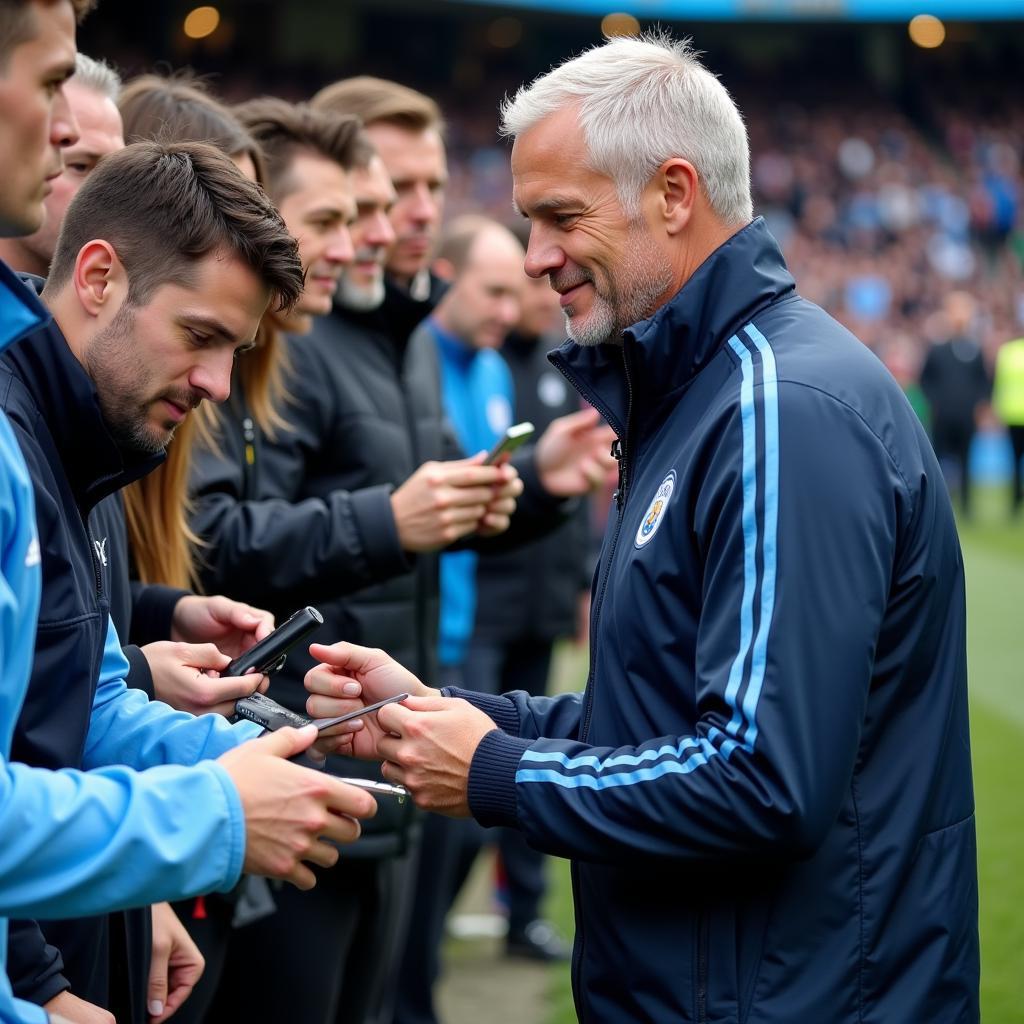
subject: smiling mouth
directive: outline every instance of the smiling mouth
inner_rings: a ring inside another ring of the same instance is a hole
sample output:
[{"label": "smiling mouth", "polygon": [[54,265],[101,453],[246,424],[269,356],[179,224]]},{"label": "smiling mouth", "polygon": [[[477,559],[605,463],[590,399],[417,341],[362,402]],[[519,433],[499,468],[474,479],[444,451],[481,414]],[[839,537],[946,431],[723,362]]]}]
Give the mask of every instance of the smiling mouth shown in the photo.
[{"label": "smiling mouth", "polygon": [[577,298],[580,291],[584,286],[590,283],[589,281],[583,281],[564,291],[559,291],[560,299],[560,304],[563,308],[572,304],[574,298]]}]

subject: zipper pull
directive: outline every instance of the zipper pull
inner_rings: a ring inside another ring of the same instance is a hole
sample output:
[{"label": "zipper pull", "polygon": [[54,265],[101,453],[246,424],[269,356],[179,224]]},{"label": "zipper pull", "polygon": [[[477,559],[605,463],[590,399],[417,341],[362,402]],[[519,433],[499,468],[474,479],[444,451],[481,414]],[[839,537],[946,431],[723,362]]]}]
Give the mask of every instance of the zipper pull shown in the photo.
[{"label": "zipper pull", "polygon": [[245,417],[242,423],[243,433],[243,437],[245,444],[245,459],[247,465],[252,466],[255,461],[255,429],[253,420],[249,417]]},{"label": "zipper pull", "polygon": [[622,442],[617,436],[612,443],[610,453],[613,458],[617,461],[618,467],[618,478],[617,487],[613,495],[613,499],[617,509],[621,509],[622,503],[623,481],[624,475]]}]

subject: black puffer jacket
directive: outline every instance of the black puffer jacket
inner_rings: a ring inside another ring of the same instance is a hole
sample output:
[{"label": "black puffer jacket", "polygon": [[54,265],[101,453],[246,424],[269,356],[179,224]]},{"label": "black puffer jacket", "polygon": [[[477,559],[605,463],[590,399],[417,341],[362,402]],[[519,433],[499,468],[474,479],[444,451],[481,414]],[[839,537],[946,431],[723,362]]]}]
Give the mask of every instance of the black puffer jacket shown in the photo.
[{"label": "black puffer jacket", "polygon": [[[218,451],[199,449],[196,454],[193,481],[196,510],[192,525],[206,543],[203,582],[207,589],[269,607],[281,621],[298,607],[314,603],[326,617],[316,639],[328,642],[343,639],[385,647],[406,664],[429,677],[434,660],[438,596],[436,556],[411,557],[402,551],[390,506],[390,492],[425,460],[459,455],[446,439],[434,364],[405,358],[405,344],[393,342],[387,320],[378,312],[354,326],[337,314],[318,320],[312,334],[289,343],[291,401],[284,410],[292,429],[272,443],[255,427],[239,387],[221,410]],[[397,855],[404,847],[413,807],[382,800],[378,813],[346,855],[378,858]],[[295,649],[271,686],[272,697],[301,712],[307,696],[301,679],[313,662],[305,649]],[[376,776],[377,766],[333,757],[328,769],[339,775]],[[337,454],[329,476],[309,454],[328,445]],[[345,352],[343,368],[328,356],[335,351]]]},{"label": "black puffer jacket", "polygon": [[[363,314],[338,309],[317,321],[311,334],[289,341],[291,400],[283,411],[292,428],[273,442],[258,434],[237,391],[223,411],[219,451],[198,451],[193,479],[196,508],[194,527],[207,544],[206,589],[267,606],[280,620],[300,606],[315,603],[326,619],[317,637],[327,643],[342,639],[384,649],[426,680],[435,680],[439,590],[436,554],[407,555],[401,548],[390,504],[390,493],[426,461],[463,457],[443,413],[436,350],[432,343],[407,342],[404,332],[416,312],[402,295],[392,292],[382,308]],[[515,461],[526,487],[508,535],[482,545],[500,548],[560,523],[566,505],[543,492],[527,452]],[[363,837],[345,855],[388,856],[397,852],[395,825],[408,812],[389,801],[364,828]],[[305,708],[304,674],[314,663],[306,650],[296,648],[270,687],[271,696],[298,711]],[[338,774],[377,774],[376,766],[345,760],[331,761]]]}]

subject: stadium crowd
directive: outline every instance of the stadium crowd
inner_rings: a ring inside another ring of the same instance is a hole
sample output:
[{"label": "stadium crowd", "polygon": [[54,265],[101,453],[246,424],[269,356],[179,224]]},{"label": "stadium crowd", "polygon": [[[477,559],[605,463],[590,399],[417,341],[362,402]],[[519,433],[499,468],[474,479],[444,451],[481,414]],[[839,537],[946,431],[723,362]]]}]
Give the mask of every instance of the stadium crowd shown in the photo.
[{"label": "stadium crowd", "polygon": [[[884,360],[906,392],[919,380],[938,452],[957,460],[966,503],[968,440],[988,404],[999,346],[1017,335],[1024,314],[1020,114],[987,124],[952,108],[934,112],[935,135],[888,106],[744,108],[753,158],[727,214],[687,180],[694,167],[675,152],[665,162],[665,236],[715,241],[671,286],[635,274],[602,333],[561,349],[558,374],[545,357],[583,317],[567,299],[602,274],[556,266],[542,240],[562,216],[521,170],[515,195],[535,234],[511,223],[509,153],[484,115],[466,117],[399,83],[363,76],[331,82],[302,101],[253,96],[231,103],[185,72],[122,81],[101,54],[75,55],[75,28],[94,0],[0,0],[0,518],[4,584],[0,600],[0,1022],[275,1021],[430,1024],[446,916],[491,825],[496,830],[509,898],[508,954],[567,961],[570,947],[541,916],[545,852],[581,861],[591,930],[575,996],[590,1020],[677,1019],[682,1000],[663,953],[677,944],[621,864],[639,855],[662,882],[674,856],[717,885],[721,860],[761,854],[795,861],[794,875],[836,920],[849,908],[820,879],[845,872],[851,810],[835,772],[835,807],[810,784],[817,770],[782,740],[792,724],[757,651],[771,619],[770,500],[739,493],[769,473],[747,431],[771,416],[756,399],[776,365],[752,313],[727,343],[743,373],[743,417],[673,426],[705,454],[686,471],[660,466],[633,544],[610,542],[599,565],[616,580],[593,651],[601,685],[650,670],[653,723],[634,705],[595,716],[594,731],[640,733],[592,747],[578,696],[544,700],[554,641],[576,632],[596,564],[590,497],[614,488],[613,514],[665,438],[651,422],[689,388],[681,362],[654,345],[641,376],[651,410],[621,415],[605,364],[573,362],[650,317],[629,343],[663,345],[661,310],[720,329],[690,274],[726,305],[745,289],[765,333],[785,308],[799,332],[818,331],[841,367],[872,396],[857,416],[892,415],[884,459],[833,413],[787,405],[913,510],[850,576],[850,622],[890,597],[870,569],[891,563],[904,604],[848,630],[849,664],[879,645],[863,675],[913,692],[922,678],[939,692],[931,712],[909,705],[942,739],[920,802],[921,862],[879,888],[914,891],[940,831],[962,873],[972,870],[971,787],[946,786],[965,694],[955,532],[920,430],[837,325],[795,298],[771,229],[800,288]],[[930,902],[921,927],[952,933],[958,952],[939,951],[915,981],[857,983],[911,1019],[975,1019],[971,892],[951,925]],[[684,735],[676,695],[656,690],[690,672],[717,725],[660,764],[706,788],[622,810],[609,764],[646,765],[667,753],[644,728]],[[779,589],[779,646],[806,701],[807,731],[854,762],[856,700],[821,703],[809,682],[842,647],[794,651],[806,620]],[[727,636],[709,609],[734,574],[745,602],[757,576],[759,636],[719,690],[659,627],[664,616],[700,646]],[[654,539],[674,490],[693,507],[692,547],[641,574],[621,566]],[[878,515],[870,486],[843,510],[840,481],[828,477],[829,539],[806,533],[809,564],[837,557],[832,540],[866,545],[852,514]],[[305,605],[317,605],[321,644],[232,668]],[[504,113],[520,162],[554,160],[535,133],[569,112],[563,96],[530,122],[528,95]],[[745,138],[732,102],[688,52],[663,41],[640,43],[695,75],[727,138]],[[1024,455],[1024,366],[1006,357],[996,404]],[[775,879],[769,896],[736,891],[731,913],[761,922],[762,899],[789,901],[793,921],[815,910]],[[742,431],[743,489],[715,477],[717,432]],[[608,982],[617,954],[605,933],[619,906],[631,991]],[[779,362],[824,391],[828,373],[779,341]],[[698,1016],[740,982],[713,974],[697,985]],[[779,973],[775,982],[813,1016],[831,1002]],[[639,75],[651,53],[612,42],[608,57]],[[751,950],[696,911],[713,949]],[[487,456],[521,420],[536,428],[521,448]],[[809,963],[829,948],[810,950],[794,928],[775,937]],[[797,500],[781,511],[782,536],[808,528]],[[742,1018],[760,997],[746,974],[734,999]],[[948,412],[949,383],[967,397],[967,428]],[[865,818],[884,789],[867,757]],[[901,651],[920,620],[947,624]],[[834,967],[834,992],[848,992],[857,969]],[[401,696],[404,706],[365,714],[370,699]],[[677,603],[639,614],[652,591]],[[934,574],[941,584],[920,597],[912,581]],[[754,749],[759,688],[766,741]],[[895,962],[916,944],[884,939]],[[622,251],[647,258],[632,233]]]}]

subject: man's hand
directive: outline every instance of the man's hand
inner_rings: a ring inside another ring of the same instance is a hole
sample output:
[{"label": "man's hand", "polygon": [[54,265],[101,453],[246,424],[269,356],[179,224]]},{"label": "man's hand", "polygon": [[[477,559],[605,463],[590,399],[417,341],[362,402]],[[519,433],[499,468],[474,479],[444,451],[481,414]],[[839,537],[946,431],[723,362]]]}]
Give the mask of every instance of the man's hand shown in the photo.
[{"label": "man's hand", "polygon": [[507,515],[507,499],[516,497],[523,487],[515,470],[510,466],[483,466],[484,452],[471,458],[445,462],[428,462],[419,467],[391,496],[391,503],[400,542],[404,550],[412,552],[434,551],[447,546],[464,536],[475,532],[485,515]]},{"label": "man's hand", "polygon": [[172,621],[171,639],[195,644],[213,643],[231,659],[236,658],[267,636],[274,629],[274,618],[270,613],[222,596],[204,597],[189,595],[180,599],[175,606]]},{"label": "man's hand", "polygon": [[542,485],[550,494],[561,497],[580,496],[601,486],[616,470],[616,464],[610,453],[610,447],[615,437],[614,430],[601,423],[599,414],[593,408],[561,417],[553,421],[538,440],[535,455],[536,466]]},{"label": "man's hand", "polygon": [[190,935],[169,904],[161,903],[152,906],[152,919],[153,931],[151,961],[147,993],[147,1005],[151,1024],[159,1024],[171,1017],[190,994],[204,971],[205,960]]},{"label": "man's hand", "polygon": [[516,500],[523,491],[523,484],[513,467],[508,466],[516,475],[505,484],[495,487],[492,499],[488,505],[477,527],[477,534],[487,537],[495,536],[506,531],[509,527],[516,507]]},{"label": "man's hand", "polygon": [[468,801],[468,779],[471,762],[482,737],[497,727],[492,719],[464,700],[440,697],[418,697],[399,704],[386,705],[377,712],[377,722],[381,735],[377,743],[378,754],[383,761],[381,772],[386,779],[407,786],[418,807],[453,817],[470,816]]},{"label": "man's hand", "polygon": [[43,1008],[50,1016],[51,1024],[108,1024],[116,1024],[114,1016],[105,1009],[85,1001],[65,990],[45,1003]]},{"label": "man's hand", "polygon": [[[440,692],[426,686],[412,673],[382,651],[343,642],[329,646],[312,643],[310,653],[322,663],[309,671],[305,678],[305,687],[311,694],[306,703],[307,714],[315,718],[333,717],[351,711],[353,698],[361,698],[358,703],[365,705],[402,693],[408,693],[414,696],[440,696]],[[366,759],[377,759],[377,743],[382,734],[378,725],[377,714],[371,714],[348,723],[338,729],[351,728],[351,755]],[[355,726],[355,721],[361,722],[362,726]],[[326,730],[328,737],[334,730]]]},{"label": "man's hand", "polygon": [[241,677],[220,677],[216,674],[230,663],[230,658],[211,643],[191,644],[169,641],[159,641],[142,648],[152,673],[155,697],[176,709],[194,714],[217,713],[230,718],[234,713],[235,701],[256,691],[265,692],[269,685],[269,679],[257,672]]},{"label": "man's hand", "polygon": [[329,775],[290,763],[286,759],[307,749],[318,736],[314,726],[299,729],[285,728],[248,742],[221,756],[219,761],[234,781],[243,807],[246,829],[245,872],[285,879],[304,891],[315,887],[315,875],[301,862],[308,861],[325,868],[335,865],[339,850],[324,839],[343,844],[354,842],[360,834],[359,818],[373,817],[377,804],[368,792],[346,784]]}]

